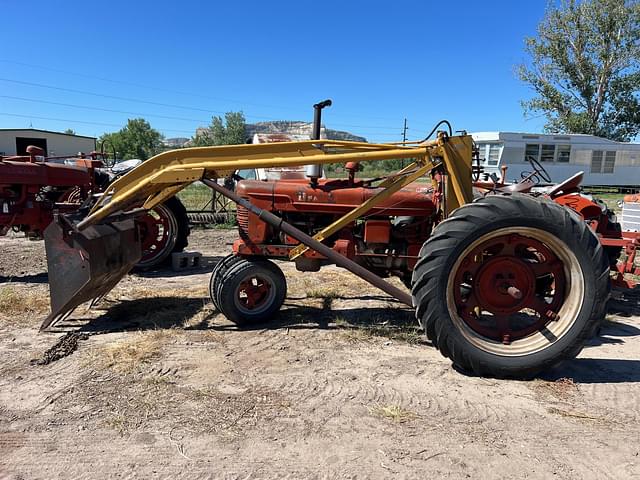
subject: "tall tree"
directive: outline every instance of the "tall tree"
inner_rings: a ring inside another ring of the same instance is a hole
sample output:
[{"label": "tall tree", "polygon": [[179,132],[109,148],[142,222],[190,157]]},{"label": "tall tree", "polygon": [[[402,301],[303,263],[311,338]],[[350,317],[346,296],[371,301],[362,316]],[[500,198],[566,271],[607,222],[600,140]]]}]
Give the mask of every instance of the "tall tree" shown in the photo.
[{"label": "tall tree", "polygon": [[141,118],[136,119],[129,119],[126,126],[117,132],[104,134],[100,137],[99,142],[106,142],[106,146],[110,151],[113,147],[121,159],[129,159],[136,158],[145,160],[158,153],[162,150],[162,143],[163,137],[157,130],[153,129],[147,121]]},{"label": "tall tree", "polygon": [[521,79],[532,87],[536,95],[530,100],[522,102],[526,113],[541,113],[547,117],[546,131],[556,133],[582,133],[596,135],[619,141],[628,141],[640,133],[640,103],[637,95],[640,87],[640,5],[637,0],[561,0],[559,4],[550,3],[544,18],[538,27],[538,36],[526,38],[526,49],[531,58],[527,64],[520,65],[518,73]]},{"label": "tall tree", "polygon": [[72,135],[76,135],[76,133],[73,129],[69,128],[67,128],[64,132],[65,134]]},{"label": "tall tree", "polygon": [[195,146],[228,145],[241,144],[246,142],[246,122],[243,112],[226,112],[224,121],[220,116],[212,116],[212,123],[208,128],[199,130],[193,138],[192,141]]}]

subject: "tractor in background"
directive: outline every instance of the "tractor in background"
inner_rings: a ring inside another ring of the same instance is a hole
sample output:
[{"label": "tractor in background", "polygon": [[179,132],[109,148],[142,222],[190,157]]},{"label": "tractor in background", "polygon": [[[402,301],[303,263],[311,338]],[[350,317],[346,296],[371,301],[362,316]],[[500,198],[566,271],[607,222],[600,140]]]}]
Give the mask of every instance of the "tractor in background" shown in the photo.
[{"label": "tractor in background", "polygon": [[[75,157],[43,157],[43,150],[35,146],[28,146],[26,156],[0,157],[0,235],[5,235],[10,231],[22,232],[30,240],[43,239],[43,233],[56,214],[67,214],[77,210],[103,192],[112,182],[140,164],[141,160],[128,160],[106,168],[103,160],[107,155],[103,152],[93,152]],[[140,232],[142,244],[142,255],[136,266],[143,269],[155,267],[170,259],[171,253],[181,251],[188,245],[189,225],[185,208],[177,197],[172,197],[150,210],[140,218]]]}]

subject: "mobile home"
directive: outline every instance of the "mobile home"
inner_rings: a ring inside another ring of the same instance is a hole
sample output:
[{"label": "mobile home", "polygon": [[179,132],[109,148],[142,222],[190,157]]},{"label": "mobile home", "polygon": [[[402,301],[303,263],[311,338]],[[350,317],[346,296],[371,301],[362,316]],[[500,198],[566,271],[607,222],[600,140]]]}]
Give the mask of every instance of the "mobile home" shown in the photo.
[{"label": "mobile home", "polygon": [[501,132],[479,132],[471,134],[479,149],[481,164],[486,175],[494,174],[500,176],[500,167],[508,166],[507,180],[518,180],[522,172],[531,172],[531,165],[527,159],[532,158],[540,163],[550,175],[552,182],[559,182],[581,171],[585,173],[583,186],[608,186],[634,188],[640,187],[640,144],[617,142],[590,135],[576,134],[540,134]]}]

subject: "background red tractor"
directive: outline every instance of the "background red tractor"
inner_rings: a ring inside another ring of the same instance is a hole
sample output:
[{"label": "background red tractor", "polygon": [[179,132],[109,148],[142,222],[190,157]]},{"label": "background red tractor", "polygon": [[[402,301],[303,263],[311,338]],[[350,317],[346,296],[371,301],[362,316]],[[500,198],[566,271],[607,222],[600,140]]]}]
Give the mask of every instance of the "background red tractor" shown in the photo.
[{"label": "background red tractor", "polygon": [[[122,162],[111,168],[105,168],[103,161],[104,153],[79,154],[76,158],[62,157],[44,157],[42,149],[30,145],[27,149],[28,156],[0,157],[0,235],[5,235],[11,230],[22,232],[31,240],[42,239],[44,231],[54,218],[54,212],[69,213],[77,210],[93,196],[99,195],[116,179],[139,164],[139,160]],[[151,210],[139,220],[143,254],[137,266],[141,268],[150,268],[161,264],[170,257],[171,253],[181,251],[188,245],[189,225],[185,208],[177,197],[173,197]]]}]

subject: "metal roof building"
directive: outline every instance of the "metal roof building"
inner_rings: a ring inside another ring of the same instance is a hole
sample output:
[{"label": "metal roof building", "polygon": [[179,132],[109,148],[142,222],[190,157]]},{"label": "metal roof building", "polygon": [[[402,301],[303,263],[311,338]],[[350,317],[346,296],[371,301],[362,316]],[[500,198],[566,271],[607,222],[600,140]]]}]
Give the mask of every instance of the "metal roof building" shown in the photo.
[{"label": "metal roof building", "polygon": [[41,148],[45,151],[45,156],[56,156],[75,155],[79,152],[88,153],[96,149],[96,138],[92,137],[37,129],[28,128],[26,129],[0,129],[0,156],[22,155],[26,154],[26,149],[30,144]]}]

